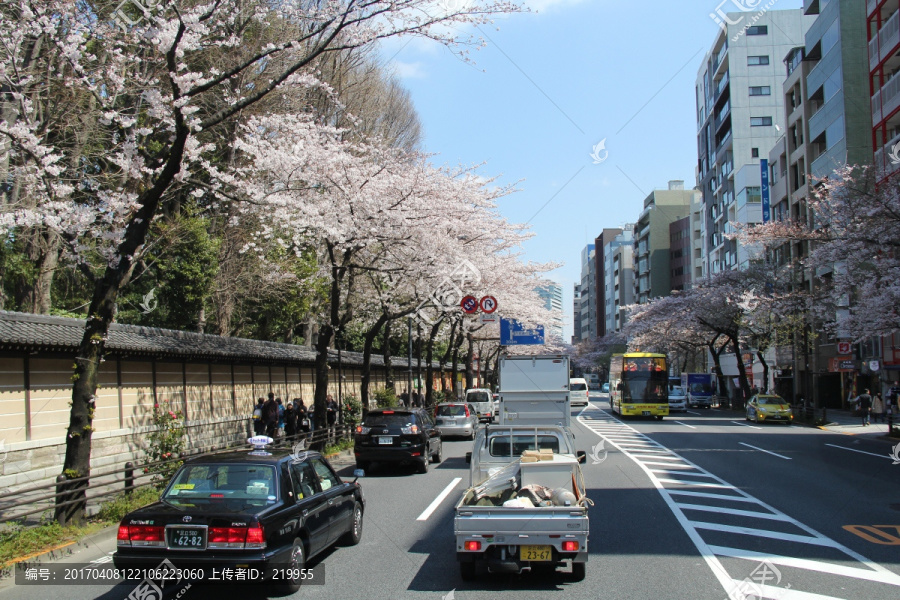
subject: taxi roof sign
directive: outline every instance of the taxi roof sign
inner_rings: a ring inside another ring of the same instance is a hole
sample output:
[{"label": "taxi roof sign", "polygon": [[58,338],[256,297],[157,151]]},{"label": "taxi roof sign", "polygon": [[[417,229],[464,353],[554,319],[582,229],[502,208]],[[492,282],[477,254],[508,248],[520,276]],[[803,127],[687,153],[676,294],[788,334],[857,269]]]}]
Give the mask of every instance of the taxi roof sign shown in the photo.
[{"label": "taxi roof sign", "polygon": [[267,456],[271,455],[270,453],[265,451],[267,446],[274,441],[271,437],[265,436],[255,436],[248,438],[247,443],[253,446],[253,451],[248,454],[258,456]]}]

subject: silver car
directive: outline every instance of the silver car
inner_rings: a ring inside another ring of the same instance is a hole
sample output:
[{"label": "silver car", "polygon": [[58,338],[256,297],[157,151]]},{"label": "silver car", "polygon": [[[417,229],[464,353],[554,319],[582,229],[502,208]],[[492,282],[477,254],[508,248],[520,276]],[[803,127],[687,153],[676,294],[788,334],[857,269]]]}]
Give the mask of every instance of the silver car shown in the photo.
[{"label": "silver car", "polygon": [[474,439],[479,420],[476,411],[471,405],[460,402],[439,403],[435,409],[436,428],[441,432],[442,437],[455,436],[461,436],[470,439]]},{"label": "silver car", "polygon": [[687,396],[684,390],[681,386],[673,386],[668,393],[668,402],[670,411],[680,411],[687,412]]}]

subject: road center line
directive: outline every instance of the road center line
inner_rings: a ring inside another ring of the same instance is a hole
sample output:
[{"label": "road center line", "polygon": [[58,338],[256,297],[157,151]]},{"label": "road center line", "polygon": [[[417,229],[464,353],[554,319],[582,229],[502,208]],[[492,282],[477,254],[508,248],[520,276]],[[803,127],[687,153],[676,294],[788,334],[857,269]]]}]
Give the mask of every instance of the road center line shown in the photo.
[{"label": "road center line", "polygon": [[691,411],[685,411],[689,414],[691,414],[699,416],[702,414],[697,412]]},{"label": "road center line", "polygon": [[688,425],[682,422],[678,421],[674,421],[674,422],[684,426],[692,429],[696,429],[696,427],[694,426]]},{"label": "road center line", "polygon": [[864,451],[850,448],[836,445],[827,443],[826,442],[825,446],[830,446],[836,448],[847,450],[873,456],[885,458],[893,460],[892,456],[886,455],[876,454],[869,452]]},{"label": "road center line", "polygon": [[787,460],[791,460],[791,458],[766,450],[757,447],[743,442],[739,442],[740,444],[753,449]]},{"label": "road center line", "polygon": [[756,426],[749,425],[738,421],[729,421],[732,423],[738,425],[756,429],[760,429],[760,427]]},{"label": "road center line", "polygon": [[417,521],[426,521],[441,503],[454,489],[457,485],[461,482],[462,478],[458,477],[451,481],[451,482],[432,502],[417,518]]}]

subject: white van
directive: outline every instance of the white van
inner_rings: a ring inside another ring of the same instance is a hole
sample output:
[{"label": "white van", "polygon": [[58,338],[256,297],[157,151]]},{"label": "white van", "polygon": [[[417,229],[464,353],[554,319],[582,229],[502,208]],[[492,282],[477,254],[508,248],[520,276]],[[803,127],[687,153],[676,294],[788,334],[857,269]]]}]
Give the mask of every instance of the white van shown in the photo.
[{"label": "white van", "polygon": [[466,391],[465,402],[472,405],[475,409],[477,413],[479,421],[486,422],[494,422],[495,408],[491,390],[483,388],[474,388]]},{"label": "white van", "polygon": [[586,379],[582,378],[570,378],[569,383],[570,403],[573,407],[577,405],[586,406],[588,405],[588,385]]}]

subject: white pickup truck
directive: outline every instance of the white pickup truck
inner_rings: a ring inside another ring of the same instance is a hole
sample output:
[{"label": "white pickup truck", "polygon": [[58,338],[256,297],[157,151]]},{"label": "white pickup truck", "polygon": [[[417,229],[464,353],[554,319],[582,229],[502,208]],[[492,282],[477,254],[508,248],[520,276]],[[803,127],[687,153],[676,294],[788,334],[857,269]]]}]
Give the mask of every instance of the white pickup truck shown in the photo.
[{"label": "white pickup truck", "polygon": [[457,557],[463,579],[475,578],[480,566],[492,572],[521,572],[541,566],[571,565],[572,577],[579,581],[585,576],[589,527],[587,510],[591,502],[587,497],[580,466],[585,460],[585,452],[574,450],[575,439],[569,427],[570,417],[568,356],[563,355],[526,357],[505,357],[500,360],[500,398],[497,425],[489,425],[479,431],[467,460],[470,464],[470,486],[456,505],[454,523]]}]

